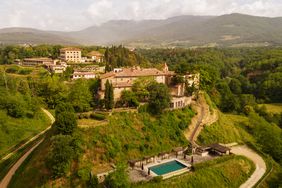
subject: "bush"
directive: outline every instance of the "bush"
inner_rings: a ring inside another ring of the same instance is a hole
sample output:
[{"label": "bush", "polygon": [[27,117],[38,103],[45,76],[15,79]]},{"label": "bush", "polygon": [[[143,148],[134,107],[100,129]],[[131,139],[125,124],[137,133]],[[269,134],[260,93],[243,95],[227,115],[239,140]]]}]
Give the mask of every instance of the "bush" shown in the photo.
[{"label": "bush", "polygon": [[6,72],[9,73],[17,73],[19,71],[19,67],[17,66],[12,66],[14,67],[10,67],[6,69]]},{"label": "bush", "polygon": [[98,180],[97,176],[95,175],[93,176],[91,176],[89,181],[88,182],[88,187],[91,188],[97,188],[99,183]]},{"label": "bush", "polygon": [[63,134],[67,135],[68,134],[72,134],[74,130],[77,126],[77,122],[76,115],[72,112],[61,112],[60,114],[56,115],[56,120],[54,124],[52,125],[55,127],[59,134]]},{"label": "bush", "polygon": [[117,166],[117,170],[109,174],[106,178],[104,183],[107,188],[128,188],[130,187],[129,178],[128,180],[128,175],[125,170],[125,167],[123,166]]},{"label": "bush", "polygon": [[148,104],[143,105],[139,106],[138,111],[140,113],[144,113],[148,112]]},{"label": "bush", "polygon": [[98,120],[105,120],[106,118],[107,117],[103,114],[97,113],[91,113],[90,116],[90,118]]},{"label": "bush", "polygon": [[9,101],[6,107],[7,111],[7,114],[10,116],[17,118],[23,117],[25,114],[25,110],[24,106],[21,102],[12,100],[13,101]]},{"label": "bush", "polygon": [[157,183],[161,182],[163,179],[163,177],[161,176],[157,176],[153,177],[154,178],[150,181]]},{"label": "bush", "polygon": [[23,75],[27,75],[31,73],[32,71],[32,69],[20,69],[18,73]]},{"label": "bush", "polygon": [[80,119],[88,119],[90,116],[87,114],[82,114],[84,113],[78,115],[79,120]]}]

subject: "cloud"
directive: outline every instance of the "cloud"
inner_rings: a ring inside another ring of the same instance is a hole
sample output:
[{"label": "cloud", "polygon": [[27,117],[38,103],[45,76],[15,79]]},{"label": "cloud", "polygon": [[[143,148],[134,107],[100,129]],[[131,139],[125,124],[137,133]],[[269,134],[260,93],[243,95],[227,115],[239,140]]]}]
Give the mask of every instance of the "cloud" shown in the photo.
[{"label": "cloud", "polygon": [[48,30],[77,30],[96,24],[100,24],[109,20],[118,19],[129,19],[133,20],[152,19],[163,19],[179,15],[218,15],[227,14],[235,12],[261,16],[266,16],[273,17],[282,16],[282,0],[27,0],[1,0],[0,7],[0,27],[9,27],[13,26],[28,27],[33,27]]}]

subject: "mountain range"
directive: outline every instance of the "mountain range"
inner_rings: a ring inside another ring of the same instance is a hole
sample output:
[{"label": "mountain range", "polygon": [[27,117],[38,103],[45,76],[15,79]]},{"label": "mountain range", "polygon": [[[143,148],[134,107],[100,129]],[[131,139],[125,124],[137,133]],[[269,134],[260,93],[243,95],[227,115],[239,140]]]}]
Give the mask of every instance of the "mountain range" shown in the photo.
[{"label": "mountain range", "polygon": [[5,44],[52,44],[75,45],[104,45],[121,44],[133,47],[196,47],[229,46],[257,46],[282,45],[282,17],[271,18],[246,15],[234,13],[220,16],[191,16],[187,15],[174,17],[162,20],[143,20],[139,21],[127,20],[112,20],[98,26],[94,26],[78,31],[71,32],[53,31],[45,31],[29,28],[10,28],[0,29],[0,43]]}]

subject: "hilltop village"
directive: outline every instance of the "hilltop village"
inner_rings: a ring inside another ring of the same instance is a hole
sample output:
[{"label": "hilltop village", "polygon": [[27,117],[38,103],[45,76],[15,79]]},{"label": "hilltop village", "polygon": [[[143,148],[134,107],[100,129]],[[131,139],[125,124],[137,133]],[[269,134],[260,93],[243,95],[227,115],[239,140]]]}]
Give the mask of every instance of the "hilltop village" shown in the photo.
[{"label": "hilltop village", "polygon": [[[179,75],[173,71],[170,71],[166,63],[159,69],[155,68],[143,68],[139,66],[123,67],[113,67],[111,71],[107,71],[104,64],[105,60],[104,54],[98,51],[91,51],[84,58],[80,48],[72,47],[66,47],[60,49],[59,59],[53,59],[45,57],[31,58],[25,58],[22,60],[16,60],[15,63],[22,66],[43,66],[52,74],[62,74],[66,71],[67,67],[73,67],[73,72],[71,75],[71,80],[84,79],[94,79],[96,78],[100,80],[100,86],[99,95],[102,100],[105,96],[106,84],[108,80],[113,88],[113,94],[114,102],[119,101],[123,91],[131,90],[135,81],[139,79],[150,79],[155,82],[164,84],[168,86],[171,97],[170,106],[171,109],[183,108],[191,104],[193,92],[199,89],[200,73],[192,74]],[[191,92],[187,93],[187,88],[191,88]]]}]

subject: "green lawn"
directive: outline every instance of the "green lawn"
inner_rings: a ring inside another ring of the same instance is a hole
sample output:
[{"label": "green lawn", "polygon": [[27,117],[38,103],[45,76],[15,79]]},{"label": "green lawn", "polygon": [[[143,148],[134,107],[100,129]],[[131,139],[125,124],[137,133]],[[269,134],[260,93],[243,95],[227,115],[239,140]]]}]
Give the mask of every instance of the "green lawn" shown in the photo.
[{"label": "green lawn", "polygon": [[219,117],[219,121],[209,126],[206,126],[201,132],[198,138],[198,142],[201,144],[222,143],[231,143],[233,142],[242,143],[253,140],[252,136],[248,133],[247,132],[241,123],[244,122],[248,122],[248,118],[245,116],[240,115],[226,114],[220,113]]},{"label": "green lawn", "polygon": [[235,188],[239,187],[242,183],[246,181],[253,172],[255,168],[255,166],[252,161],[242,156],[227,156],[215,160],[195,165],[195,172],[186,174],[159,182],[155,183],[151,182],[147,183],[143,183],[132,186],[132,187],[143,188],[167,188],[165,187],[174,188],[215,188],[224,187]]},{"label": "green lawn", "polygon": [[268,112],[276,114],[282,113],[282,103],[274,103],[270,104],[263,104],[259,105],[260,107],[264,105],[266,108]]},{"label": "green lawn", "polygon": [[0,123],[0,156],[2,156],[8,153],[12,148],[30,138],[46,128],[50,125],[50,121],[48,117],[42,112],[41,111],[37,113],[35,117],[33,119],[27,118],[13,118],[7,115],[5,111],[4,110],[0,110],[0,118],[1,116]]}]

